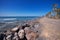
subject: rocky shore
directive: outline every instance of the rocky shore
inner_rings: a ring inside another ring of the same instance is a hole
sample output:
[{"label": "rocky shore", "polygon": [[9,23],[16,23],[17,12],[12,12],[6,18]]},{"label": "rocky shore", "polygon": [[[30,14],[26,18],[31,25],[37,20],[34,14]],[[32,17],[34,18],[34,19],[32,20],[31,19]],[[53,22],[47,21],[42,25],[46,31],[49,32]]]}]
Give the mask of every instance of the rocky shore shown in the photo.
[{"label": "rocky shore", "polygon": [[52,19],[44,17],[43,18],[37,19],[30,21],[26,21],[26,23],[24,23],[21,25],[17,25],[16,27],[12,28],[9,30],[7,30],[2,33],[0,33],[0,40],[60,40],[60,28],[59,30],[60,26],[59,23],[60,25],[60,18],[59,20],[55,19]]}]

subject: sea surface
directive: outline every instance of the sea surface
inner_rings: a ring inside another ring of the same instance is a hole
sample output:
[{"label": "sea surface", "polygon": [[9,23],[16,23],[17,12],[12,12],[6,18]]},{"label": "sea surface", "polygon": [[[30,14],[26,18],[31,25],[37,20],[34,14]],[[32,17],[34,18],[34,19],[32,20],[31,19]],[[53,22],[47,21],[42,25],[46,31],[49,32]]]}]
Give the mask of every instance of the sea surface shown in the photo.
[{"label": "sea surface", "polygon": [[17,17],[0,17],[0,22],[8,22],[19,21],[19,20],[21,21],[24,20],[22,21],[26,20],[30,20],[35,19],[40,17],[37,16],[21,16]]}]

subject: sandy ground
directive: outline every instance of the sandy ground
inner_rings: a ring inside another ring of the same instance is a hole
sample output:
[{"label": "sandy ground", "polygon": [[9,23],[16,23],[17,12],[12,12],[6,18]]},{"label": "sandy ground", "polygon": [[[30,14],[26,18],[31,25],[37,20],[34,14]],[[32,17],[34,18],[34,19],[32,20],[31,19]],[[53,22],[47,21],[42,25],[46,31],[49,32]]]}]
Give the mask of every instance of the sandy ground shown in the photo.
[{"label": "sandy ground", "polygon": [[[42,26],[43,27],[39,29],[41,29],[40,32],[41,30],[40,38],[41,36],[43,40],[46,40],[44,39],[49,40],[60,40],[60,19],[52,19],[44,17],[45,18],[42,18],[38,20],[39,22]],[[41,27],[41,26],[40,25],[40,27]]]}]

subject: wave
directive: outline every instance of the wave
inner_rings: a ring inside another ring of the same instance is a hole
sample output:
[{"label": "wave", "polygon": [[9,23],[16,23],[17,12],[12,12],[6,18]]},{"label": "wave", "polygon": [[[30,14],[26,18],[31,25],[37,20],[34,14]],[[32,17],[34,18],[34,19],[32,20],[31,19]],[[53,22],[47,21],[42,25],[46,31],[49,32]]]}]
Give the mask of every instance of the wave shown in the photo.
[{"label": "wave", "polygon": [[1,19],[4,20],[16,20],[16,18],[4,18],[6,19]]}]

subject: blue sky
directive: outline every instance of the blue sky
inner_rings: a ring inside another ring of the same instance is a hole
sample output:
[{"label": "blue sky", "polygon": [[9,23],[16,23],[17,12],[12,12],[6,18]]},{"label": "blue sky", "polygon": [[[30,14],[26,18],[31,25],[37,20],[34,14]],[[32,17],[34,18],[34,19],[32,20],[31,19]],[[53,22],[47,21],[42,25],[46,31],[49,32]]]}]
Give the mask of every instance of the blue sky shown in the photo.
[{"label": "blue sky", "polygon": [[[50,12],[52,8],[52,4],[58,3],[56,4],[60,5],[60,0],[0,0],[0,16],[42,16],[49,12],[49,10]],[[60,7],[59,5],[58,7]]]}]

